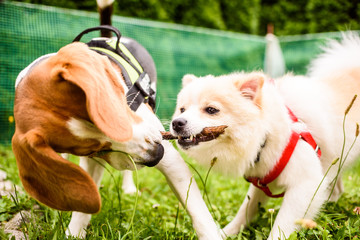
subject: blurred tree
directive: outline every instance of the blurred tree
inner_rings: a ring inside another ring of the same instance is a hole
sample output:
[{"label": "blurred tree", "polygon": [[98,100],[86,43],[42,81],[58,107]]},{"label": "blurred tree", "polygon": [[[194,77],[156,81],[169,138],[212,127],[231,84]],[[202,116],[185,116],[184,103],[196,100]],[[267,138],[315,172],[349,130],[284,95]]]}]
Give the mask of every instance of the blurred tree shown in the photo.
[{"label": "blurred tree", "polygon": [[[177,21],[180,23],[190,25],[201,26],[205,27],[218,29],[225,30],[225,24],[223,18],[222,20],[222,15],[219,0],[199,0],[195,1],[191,0],[181,1],[181,2],[186,4],[177,11],[177,15],[181,21]],[[186,8],[184,9],[186,10],[180,11],[179,10]]]},{"label": "blurred tree", "polygon": [[[295,1],[281,0],[198,0],[120,0],[115,2],[114,13],[118,15],[142,18],[204,27],[225,30],[262,35],[266,35],[266,26],[271,22],[275,27],[275,35],[305,34],[308,33],[360,29],[360,5],[359,0],[299,0]],[[74,0],[18,0],[24,2],[58,6],[66,8],[72,8],[92,11],[96,11],[96,0],[84,0],[80,1]]]},{"label": "blurred tree", "polygon": [[309,27],[308,31],[312,33],[318,32],[331,31],[342,31],[352,29],[360,29],[360,2],[357,0],[329,0],[325,1],[321,0],[309,0],[306,11],[309,22]]},{"label": "blurred tree", "polygon": [[288,0],[261,0],[261,9],[260,24],[261,28],[258,32],[262,35],[265,35],[267,30],[267,26],[270,22],[275,26],[274,34],[279,35],[301,34],[308,33],[308,21],[306,17],[306,7],[308,0],[286,1]]},{"label": "blurred tree", "polygon": [[242,32],[253,34],[259,34],[259,21],[261,13],[261,0],[245,0],[241,1],[227,0],[220,0],[221,7],[222,13],[222,17],[226,25],[226,29],[231,31]]},{"label": "blurred tree", "polygon": [[96,1],[94,0],[84,0],[80,1],[74,0],[19,0],[20,2],[24,2],[38,4],[48,5],[53,6],[57,6],[65,8],[77,9],[86,10],[96,10]]},{"label": "blurred tree", "polygon": [[[114,8],[114,13],[118,15],[136,17],[148,19],[152,19],[164,21],[168,21],[172,18],[167,10],[159,0],[122,0],[120,1],[115,1]],[[172,8],[174,6],[168,6]]]},{"label": "blurred tree", "polygon": [[221,15],[220,4],[218,0],[199,0],[195,1],[189,0],[176,0],[172,1],[168,0],[122,0],[117,2],[115,9],[115,14],[119,14],[125,16],[132,16],[165,21],[190,25],[219,29],[225,29],[225,25]]}]

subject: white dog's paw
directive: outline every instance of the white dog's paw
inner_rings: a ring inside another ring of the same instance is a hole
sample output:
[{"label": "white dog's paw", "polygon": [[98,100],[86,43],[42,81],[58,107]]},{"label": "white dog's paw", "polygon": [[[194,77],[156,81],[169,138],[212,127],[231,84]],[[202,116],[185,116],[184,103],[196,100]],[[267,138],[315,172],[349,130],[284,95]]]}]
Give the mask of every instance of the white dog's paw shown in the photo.
[{"label": "white dog's paw", "polygon": [[221,229],[220,231],[221,237],[223,240],[227,239],[229,236],[229,235],[225,233],[224,229]]},{"label": "white dog's paw", "polygon": [[71,232],[69,228],[68,228],[65,233],[67,237],[76,237],[81,239],[85,239],[86,235],[86,233],[85,229],[82,228],[81,230],[80,228],[78,232],[75,231],[77,230],[72,231]]},{"label": "white dog's paw", "polygon": [[[132,184],[126,185],[123,184],[122,187],[123,193],[128,194],[136,194],[137,190],[138,189],[134,186],[136,185],[130,185]],[[137,193],[140,195],[140,192]]]},{"label": "white dog's paw", "polygon": [[222,238],[225,239],[231,236],[233,236],[238,234],[241,228],[245,228],[243,227],[245,226],[237,224],[233,222],[230,222],[229,224],[224,227],[224,228],[220,230]]},{"label": "white dog's paw", "polygon": [[231,229],[227,226],[225,227],[221,230],[221,236],[225,239],[230,236],[237,234],[237,230],[236,232],[235,229]]},{"label": "white dog's paw", "polygon": [[73,211],[71,220],[66,231],[66,235],[69,236],[73,236],[78,238],[85,239],[86,235],[87,234],[86,229],[90,221],[92,215],[79,212],[74,212]]},{"label": "white dog's paw", "polygon": [[[136,194],[137,190],[137,189],[135,185],[133,180],[132,171],[126,170],[123,171],[123,176],[122,189],[125,194]],[[140,195],[140,192],[137,193]]]}]

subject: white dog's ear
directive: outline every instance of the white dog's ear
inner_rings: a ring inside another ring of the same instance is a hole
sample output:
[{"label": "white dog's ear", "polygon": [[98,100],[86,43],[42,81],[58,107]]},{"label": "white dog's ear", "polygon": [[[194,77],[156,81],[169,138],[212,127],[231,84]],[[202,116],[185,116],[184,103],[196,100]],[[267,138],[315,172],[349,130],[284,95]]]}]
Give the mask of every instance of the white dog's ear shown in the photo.
[{"label": "white dog's ear", "polygon": [[263,78],[265,78],[263,74],[249,74],[246,79],[240,79],[235,82],[235,86],[239,89],[241,93],[244,97],[254,101],[257,106],[260,106],[261,100],[261,90],[263,86],[265,79]]},{"label": "white dog's ear", "polygon": [[197,78],[195,75],[191,74],[187,74],[183,76],[182,81],[182,87],[184,87]]}]

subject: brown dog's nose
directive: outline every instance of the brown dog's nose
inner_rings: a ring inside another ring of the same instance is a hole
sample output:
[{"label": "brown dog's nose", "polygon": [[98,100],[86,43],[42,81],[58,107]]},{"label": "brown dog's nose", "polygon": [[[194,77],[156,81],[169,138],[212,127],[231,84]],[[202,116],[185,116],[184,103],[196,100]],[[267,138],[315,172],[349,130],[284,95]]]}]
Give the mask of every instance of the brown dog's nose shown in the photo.
[{"label": "brown dog's nose", "polygon": [[156,153],[154,155],[154,159],[150,160],[152,161],[146,161],[148,162],[144,163],[145,166],[152,167],[158,164],[161,159],[163,158],[164,152],[164,148],[161,144],[157,144]]},{"label": "brown dog's nose", "polygon": [[173,130],[177,132],[181,132],[183,130],[187,123],[187,120],[183,118],[177,118],[179,119],[174,119],[172,122],[172,126]]}]

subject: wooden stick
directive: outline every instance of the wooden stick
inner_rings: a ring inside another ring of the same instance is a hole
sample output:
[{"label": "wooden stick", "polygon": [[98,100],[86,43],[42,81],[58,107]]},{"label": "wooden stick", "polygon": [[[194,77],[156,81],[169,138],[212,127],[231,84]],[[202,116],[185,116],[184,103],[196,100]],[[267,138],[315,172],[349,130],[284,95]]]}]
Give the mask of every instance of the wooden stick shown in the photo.
[{"label": "wooden stick", "polygon": [[[224,133],[225,129],[229,126],[223,125],[220,126],[209,127],[205,127],[198,136],[199,135],[206,137],[206,136],[211,137],[217,137],[221,134]],[[161,132],[163,140],[167,140],[178,139],[178,137],[177,136],[173,136],[170,132]]]}]

